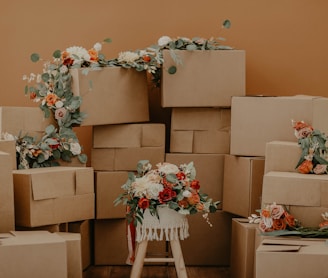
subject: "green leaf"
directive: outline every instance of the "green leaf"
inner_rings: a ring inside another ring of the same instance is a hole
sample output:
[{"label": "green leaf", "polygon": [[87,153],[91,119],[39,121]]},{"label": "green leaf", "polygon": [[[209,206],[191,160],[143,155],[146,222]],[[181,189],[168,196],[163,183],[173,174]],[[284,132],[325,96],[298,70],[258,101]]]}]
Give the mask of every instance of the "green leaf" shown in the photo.
[{"label": "green leaf", "polygon": [[50,75],[47,73],[43,73],[41,76],[41,77],[44,82],[48,82],[50,78]]},{"label": "green leaf", "polygon": [[39,54],[35,53],[34,53],[32,54],[31,54],[30,58],[32,62],[37,62],[41,59],[40,58]]},{"label": "green leaf", "polygon": [[170,68],[169,66],[168,73],[171,74],[175,74],[177,70],[176,66],[171,66]]},{"label": "green leaf", "polygon": [[103,40],[105,43],[111,43],[112,41],[112,39],[111,38],[107,38]]},{"label": "green leaf", "polygon": [[87,163],[87,159],[88,159],[86,154],[81,154],[77,156],[79,157],[78,158],[80,162],[84,164]]},{"label": "green leaf", "polygon": [[56,128],[52,125],[50,125],[46,127],[45,131],[47,135],[50,135],[56,132]]},{"label": "green leaf", "polygon": [[57,50],[53,52],[53,57],[56,58],[61,58],[61,51],[59,50]]},{"label": "green leaf", "polygon": [[225,22],[222,23],[222,28],[229,29],[231,27],[231,23],[230,20],[227,19],[223,21]]},{"label": "green leaf", "polygon": [[28,85],[26,85],[24,91],[25,91],[25,95],[28,93],[29,89]]}]

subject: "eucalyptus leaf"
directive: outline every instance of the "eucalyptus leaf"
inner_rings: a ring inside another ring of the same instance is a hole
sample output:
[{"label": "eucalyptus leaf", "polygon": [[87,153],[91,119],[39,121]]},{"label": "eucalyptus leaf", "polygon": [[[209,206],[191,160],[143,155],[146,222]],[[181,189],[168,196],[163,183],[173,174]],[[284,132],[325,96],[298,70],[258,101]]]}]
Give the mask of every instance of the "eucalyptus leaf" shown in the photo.
[{"label": "eucalyptus leaf", "polygon": [[40,57],[38,53],[35,53],[31,54],[30,58],[32,62],[38,62],[40,59]]},{"label": "eucalyptus leaf", "polygon": [[86,154],[79,154],[78,157],[79,161],[84,164],[88,162],[87,161],[88,159]]},{"label": "eucalyptus leaf", "polygon": [[231,21],[227,19],[225,20],[224,20],[222,24],[222,28],[229,29],[231,26]]},{"label": "eucalyptus leaf", "polygon": [[112,41],[112,39],[111,38],[107,38],[103,40],[105,43],[111,43]]},{"label": "eucalyptus leaf", "polygon": [[53,57],[57,59],[61,58],[61,51],[59,50],[57,50],[53,52]]},{"label": "eucalyptus leaf", "polygon": [[168,73],[170,74],[174,74],[178,71],[177,70],[176,66],[170,66],[168,70]]}]

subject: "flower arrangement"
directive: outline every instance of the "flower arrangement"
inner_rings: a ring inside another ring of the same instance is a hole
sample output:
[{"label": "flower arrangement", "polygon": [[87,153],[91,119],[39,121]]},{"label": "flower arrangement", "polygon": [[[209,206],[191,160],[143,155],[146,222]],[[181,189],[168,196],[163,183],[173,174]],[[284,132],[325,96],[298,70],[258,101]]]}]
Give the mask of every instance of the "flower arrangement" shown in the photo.
[{"label": "flower arrangement", "polygon": [[298,143],[302,150],[301,156],[295,168],[301,173],[306,174],[327,174],[328,172],[327,167],[328,163],[327,150],[326,143],[327,139],[326,135],[322,133],[318,130],[315,130],[312,126],[308,124],[303,121],[297,121],[299,122],[292,121],[293,126],[295,135],[298,140]]},{"label": "flower arrangement", "polygon": [[128,180],[122,187],[124,193],[120,194],[114,202],[116,206],[121,203],[127,206],[127,212],[126,216],[128,223],[133,223],[136,227],[138,222],[142,223],[144,213],[147,208],[152,216],[158,216],[157,208],[160,206],[166,206],[184,215],[194,214],[200,212],[204,213],[204,217],[211,226],[208,217],[208,213],[213,213],[218,210],[219,201],[214,202],[207,194],[201,193],[199,181],[195,179],[196,175],[196,171],[192,162],[178,166],[170,163],[161,163],[157,164],[154,170],[148,160],[141,160],[137,165],[137,174],[133,173],[129,173]]}]

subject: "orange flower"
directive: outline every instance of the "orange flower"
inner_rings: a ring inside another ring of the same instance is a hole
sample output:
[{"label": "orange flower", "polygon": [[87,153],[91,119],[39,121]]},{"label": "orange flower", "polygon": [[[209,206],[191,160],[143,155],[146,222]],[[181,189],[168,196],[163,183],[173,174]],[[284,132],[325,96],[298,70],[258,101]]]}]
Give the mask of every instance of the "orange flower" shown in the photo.
[{"label": "orange flower", "polygon": [[275,230],[282,230],[286,229],[286,221],[285,223],[284,219],[273,219],[272,229],[273,228]]},{"label": "orange flower", "polygon": [[48,106],[53,106],[56,102],[58,99],[57,95],[52,93],[51,93],[47,95],[45,99]]},{"label": "orange flower", "polygon": [[320,228],[327,227],[328,227],[328,220],[324,220],[326,221],[321,222],[319,225]]},{"label": "orange flower", "polygon": [[303,161],[301,165],[297,168],[299,172],[303,174],[307,174],[311,172],[313,168],[313,164],[312,161],[306,160],[304,161]]},{"label": "orange flower", "polygon": [[284,215],[285,217],[286,224],[290,227],[294,227],[295,225],[295,220],[294,216],[285,211]]},{"label": "orange flower", "polygon": [[199,202],[196,206],[197,211],[203,211],[204,209],[204,204],[200,203]]},{"label": "orange flower", "polygon": [[143,61],[148,62],[152,61],[151,60],[151,57],[147,55],[145,55],[142,57]]},{"label": "orange flower", "polygon": [[270,216],[270,211],[265,209],[264,208],[261,212],[261,215],[266,218],[269,218]]},{"label": "orange flower", "polygon": [[191,189],[192,187],[193,189],[198,191],[200,188],[200,184],[198,180],[193,180],[190,185]]},{"label": "orange flower", "polygon": [[38,157],[40,153],[41,155],[42,151],[43,150],[33,150],[35,149],[31,150],[32,154],[34,157]]},{"label": "orange flower", "polygon": [[182,172],[178,172],[176,175],[179,180],[184,180],[186,177],[186,175]]},{"label": "orange flower", "polygon": [[200,198],[198,194],[196,193],[192,193],[191,197],[188,197],[188,200],[189,204],[194,205],[200,202]]},{"label": "orange flower", "polygon": [[30,100],[31,100],[35,99],[37,95],[36,94],[35,92],[31,92],[30,95]]},{"label": "orange flower", "polygon": [[185,198],[181,200],[179,202],[178,200],[178,205],[183,208],[187,208],[189,205],[189,204],[186,198]]},{"label": "orange flower", "polygon": [[65,51],[63,51],[62,54],[62,61],[63,65],[70,66],[73,64],[74,60],[69,57],[69,53]]},{"label": "orange flower", "polygon": [[141,209],[145,209],[149,207],[149,200],[146,198],[141,198],[138,202],[138,207],[143,208]]},{"label": "orange flower", "polygon": [[91,48],[92,49],[88,50],[88,54],[90,55],[90,61],[97,61],[98,59],[98,53],[95,49]]}]

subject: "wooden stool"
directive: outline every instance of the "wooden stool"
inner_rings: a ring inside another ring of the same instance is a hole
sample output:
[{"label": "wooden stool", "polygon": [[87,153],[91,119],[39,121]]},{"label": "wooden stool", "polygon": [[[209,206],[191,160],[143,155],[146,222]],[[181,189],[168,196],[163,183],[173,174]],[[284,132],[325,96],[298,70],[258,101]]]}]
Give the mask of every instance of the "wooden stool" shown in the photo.
[{"label": "wooden stool", "polygon": [[[186,216],[182,215],[171,209],[166,207],[159,209],[159,220],[155,217],[145,212],[144,217],[143,224],[136,227],[136,239],[137,243],[135,257],[131,272],[130,278],[140,278],[142,273],[143,266],[145,262],[174,262],[178,278],[188,278],[184,261],[183,255],[181,250],[180,239],[183,239],[189,236],[188,229],[188,222]],[[149,240],[164,240],[169,241],[172,252],[172,257],[152,258],[146,257],[146,253]]]}]

